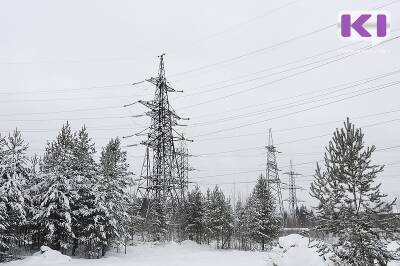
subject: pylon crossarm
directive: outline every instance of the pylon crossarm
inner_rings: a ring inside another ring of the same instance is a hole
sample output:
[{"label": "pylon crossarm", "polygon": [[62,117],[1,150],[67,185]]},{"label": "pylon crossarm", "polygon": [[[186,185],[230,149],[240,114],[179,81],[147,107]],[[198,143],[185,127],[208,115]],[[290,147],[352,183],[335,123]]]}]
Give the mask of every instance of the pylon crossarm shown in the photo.
[{"label": "pylon crossarm", "polygon": [[145,81],[147,81],[151,83],[156,86],[161,86],[159,85],[165,86],[163,87],[167,90],[165,91],[172,92],[180,92],[182,91],[177,91],[173,88],[171,86],[167,85],[167,81],[166,83],[165,78],[163,79],[151,77],[152,78],[150,78]]}]

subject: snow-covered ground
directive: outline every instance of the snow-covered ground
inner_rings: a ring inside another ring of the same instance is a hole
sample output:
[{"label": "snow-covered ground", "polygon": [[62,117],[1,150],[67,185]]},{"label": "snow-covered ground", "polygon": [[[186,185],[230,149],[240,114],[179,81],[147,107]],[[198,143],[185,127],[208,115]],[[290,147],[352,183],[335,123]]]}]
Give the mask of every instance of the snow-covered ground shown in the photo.
[{"label": "snow-covered ground", "polygon": [[[81,259],[72,259],[46,247],[42,248],[43,252],[39,252],[32,256],[25,259],[4,264],[8,266],[38,266],[47,265],[68,266],[72,265],[115,266],[153,266],[157,265],[170,266],[236,266],[270,266],[274,265],[283,266],[299,266],[303,265],[312,266],[326,266],[332,264],[323,260],[314,249],[308,247],[308,239],[296,234],[293,234],[279,239],[279,246],[275,247],[270,252],[261,252],[230,250],[216,250],[208,246],[199,245],[191,241],[185,241],[181,243],[168,243],[161,245],[156,245],[148,243],[140,244],[136,246],[129,247],[126,255],[122,254],[112,254],[105,258],[95,260]],[[390,248],[397,249],[400,245],[392,243]],[[390,266],[400,265],[400,263],[392,262]]]}]

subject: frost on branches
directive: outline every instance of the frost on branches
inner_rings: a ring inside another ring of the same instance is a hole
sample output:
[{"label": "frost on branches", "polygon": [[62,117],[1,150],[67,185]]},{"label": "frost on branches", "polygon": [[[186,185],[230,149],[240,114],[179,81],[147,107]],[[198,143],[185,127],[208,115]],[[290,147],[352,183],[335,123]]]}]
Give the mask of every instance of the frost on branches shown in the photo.
[{"label": "frost on branches", "polygon": [[71,167],[71,162],[73,161],[74,139],[69,124],[65,124],[62,128],[56,140],[47,144],[45,153],[41,167],[41,175],[40,193],[37,200],[40,204],[38,211],[34,218],[40,228],[41,241],[54,249],[59,250],[64,252],[70,248],[74,235],[72,231],[72,211],[71,207],[77,197],[77,192],[74,187],[74,178],[73,171]]},{"label": "frost on branches", "polygon": [[26,151],[28,147],[22,139],[19,131],[17,129],[5,139],[0,137],[0,221],[0,253],[6,254],[13,242],[22,241],[21,232],[26,224],[27,216],[25,205],[25,200],[24,189],[29,172],[29,168],[27,166],[28,158],[26,155]]},{"label": "frost on branches", "polygon": [[108,246],[115,244],[119,244],[127,238],[129,233],[128,228],[131,221],[128,212],[128,210],[131,204],[127,189],[132,185],[131,174],[128,170],[129,166],[127,162],[127,157],[126,152],[121,150],[120,140],[117,138],[111,140],[103,150],[101,154],[100,163],[99,183],[97,200],[101,205],[98,211],[103,212],[103,216],[99,216],[99,219],[103,219],[104,224],[103,228]]},{"label": "frost on branches", "polygon": [[384,202],[386,196],[380,192],[380,184],[375,183],[376,176],[383,171],[383,167],[372,163],[372,155],[375,150],[375,146],[365,147],[362,130],[356,127],[347,119],[342,129],[337,129],[326,150],[324,161],[324,171],[318,164],[315,173],[315,178],[311,186],[311,195],[320,202],[316,209],[318,218],[317,225],[314,229],[325,235],[332,234],[335,240],[331,245],[320,241],[318,246],[321,254],[333,253],[332,259],[336,259],[339,263],[344,262],[354,265],[387,265],[388,261],[395,258],[395,254],[387,249],[387,241],[396,239],[399,231],[397,227],[398,217],[391,212],[395,202]]},{"label": "frost on branches", "polygon": [[249,227],[250,237],[255,241],[259,242],[263,251],[266,243],[270,243],[277,238],[280,231],[282,225],[281,220],[276,214],[276,204],[274,199],[272,195],[266,179],[261,175],[258,179],[257,183],[247,203],[248,212],[249,218]]},{"label": "frost on branches", "polygon": [[98,258],[104,255],[110,247],[124,243],[127,236],[127,229],[130,225],[130,217],[127,212],[130,206],[130,196],[127,190],[131,183],[130,174],[126,160],[126,153],[121,150],[119,139],[111,140],[101,153],[100,163],[96,163],[94,159],[95,151],[94,144],[89,136],[85,127],[73,134],[67,122],[62,128],[56,140],[48,143],[45,154],[41,162],[34,192],[34,215],[32,221],[35,242],[39,245],[45,244],[56,250],[74,255],[78,252],[85,254],[88,258]]}]

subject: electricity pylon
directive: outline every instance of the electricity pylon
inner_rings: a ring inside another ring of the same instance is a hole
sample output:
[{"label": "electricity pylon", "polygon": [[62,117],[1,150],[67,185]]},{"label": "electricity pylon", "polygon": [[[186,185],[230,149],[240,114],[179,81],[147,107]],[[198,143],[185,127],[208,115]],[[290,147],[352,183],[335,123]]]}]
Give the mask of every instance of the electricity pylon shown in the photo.
[{"label": "electricity pylon", "polygon": [[182,120],[189,120],[179,117],[169,103],[168,93],[177,92],[168,83],[165,76],[164,61],[164,54],[159,56],[160,60],[158,75],[156,78],[152,78],[145,80],[156,86],[155,94],[153,100],[145,101],[137,101],[149,109],[145,114],[151,118],[151,125],[145,130],[135,135],[139,136],[142,135],[147,136],[147,140],[141,142],[146,148],[144,159],[140,176],[138,180],[137,195],[143,199],[142,208],[142,213],[148,214],[152,206],[152,202],[156,202],[160,204],[164,207],[169,206],[176,206],[183,202],[187,189],[187,179],[179,162],[179,156],[176,146],[176,142],[185,140],[184,136],[177,132],[173,127],[180,126],[177,121]]},{"label": "electricity pylon", "polygon": [[[180,169],[181,175],[182,173],[181,183],[179,184],[181,189],[180,188],[181,193],[188,191],[189,179],[189,171],[195,170],[189,166],[189,157],[191,156],[188,149],[187,145],[187,141],[191,141],[189,140],[184,139],[180,141],[180,144],[177,150],[178,165]],[[181,194],[181,198],[185,198],[185,194]],[[183,133],[182,136],[184,136]]]},{"label": "electricity pylon", "polygon": [[277,164],[276,158],[276,154],[279,153],[273,143],[272,130],[269,128],[268,145],[266,146],[267,152],[266,171],[266,175],[267,183],[270,189],[276,204],[277,208],[278,215],[283,219],[284,215],[284,211],[282,198],[281,185],[281,181],[279,177],[279,171]]},{"label": "electricity pylon", "polygon": [[289,182],[287,188],[289,192],[289,198],[287,199],[289,208],[288,209],[288,214],[293,224],[297,224],[297,212],[296,214],[297,208],[297,204],[298,202],[296,190],[301,189],[301,188],[296,186],[295,177],[301,174],[299,174],[294,172],[293,167],[292,161],[290,159],[290,166],[289,171],[284,173],[285,174],[289,176]]}]

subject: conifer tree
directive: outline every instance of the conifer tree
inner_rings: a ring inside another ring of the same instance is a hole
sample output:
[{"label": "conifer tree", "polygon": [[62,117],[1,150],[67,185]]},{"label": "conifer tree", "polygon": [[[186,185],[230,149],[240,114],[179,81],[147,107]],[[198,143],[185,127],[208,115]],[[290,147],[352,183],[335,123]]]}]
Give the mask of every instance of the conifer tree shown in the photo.
[{"label": "conifer tree", "polygon": [[318,220],[314,229],[325,234],[333,234],[337,240],[333,244],[319,243],[320,253],[325,254],[330,252],[337,256],[331,259],[339,258],[338,263],[347,263],[353,265],[387,265],[388,261],[395,258],[394,253],[389,251],[386,246],[388,240],[393,240],[397,238],[398,228],[397,229],[398,217],[391,213],[394,202],[384,202],[385,195],[380,192],[380,184],[376,184],[375,179],[383,170],[383,166],[372,164],[372,156],[376,146],[365,147],[364,136],[361,129],[357,128],[347,119],[342,129],[337,129],[334,133],[333,138],[326,149],[324,160],[324,171],[318,164],[311,187],[311,195],[319,201],[316,211]]},{"label": "conifer tree", "polygon": [[24,190],[26,195],[27,201],[26,206],[27,204],[27,222],[28,220],[27,229],[30,237],[32,241],[32,247],[40,248],[41,243],[40,226],[34,218],[40,210],[40,206],[41,202],[39,200],[41,181],[42,176],[40,173],[40,158],[35,154],[30,160],[29,164],[30,166],[29,180],[27,182]]},{"label": "conifer tree", "polygon": [[73,159],[74,143],[74,139],[69,125],[67,122],[62,128],[56,140],[47,144],[46,149],[41,166],[41,175],[40,192],[37,199],[40,204],[39,209],[34,219],[41,229],[42,242],[50,246],[54,249],[59,250],[65,253],[71,246],[74,235],[72,229],[72,213],[71,206],[77,198],[77,193],[74,189],[74,174],[71,167]]},{"label": "conifer tree", "polygon": [[151,236],[153,241],[163,241],[167,240],[168,231],[167,224],[167,216],[166,212],[167,206],[160,200],[162,199],[153,199],[150,204],[151,204],[151,207],[148,214],[147,220],[148,226],[147,224],[148,229],[147,230],[150,235]]},{"label": "conifer tree", "polygon": [[234,220],[235,235],[236,237],[239,242],[239,249],[243,249],[246,250],[247,248],[247,244],[249,237],[249,222],[248,208],[247,204],[243,203],[241,199],[239,199],[236,204],[235,209],[235,222]]},{"label": "conifer tree", "polygon": [[23,242],[22,233],[24,226],[26,226],[27,218],[25,199],[24,186],[28,180],[29,168],[27,164],[28,160],[26,153],[28,147],[22,138],[20,133],[17,129],[4,141],[3,139],[3,148],[0,165],[0,171],[1,175],[0,184],[0,203],[2,203],[6,210],[7,216],[7,221],[6,234],[8,234],[10,240]]},{"label": "conifer tree", "polygon": [[260,242],[262,250],[265,250],[265,245],[271,242],[277,237],[281,227],[281,222],[280,218],[276,214],[276,205],[274,199],[268,186],[266,178],[265,179],[261,174],[256,185],[247,203],[249,211],[249,226],[251,238],[255,241]]},{"label": "conifer tree", "polygon": [[206,192],[206,194],[204,198],[204,237],[207,244],[210,244],[210,241],[213,235],[212,226],[212,212],[211,201],[212,193],[209,187]]},{"label": "conifer tree", "polygon": [[209,228],[213,235],[215,240],[217,240],[217,247],[225,248],[227,243],[229,244],[230,239],[232,234],[233,226],[233,213],[232,208],[228,199],[226,199],[224,193],[220,190],[218,186],[216,186],[211,194],[210,203],[207,207],[208,207],[209,217]]},{"label": "conifer tree", "polygon": [[130,238],[133,239],[135,235],[141,235],[142,237],[143,242],[144,240],[144,234],[146,229],[145,226],[145,220],[147,220],[143,216],[141,212],[142,202],[142,200],[132,193],[128,193],[129,201],[129,206],[127,211],[130,218],[129,221],[130,221],[127,227],[127,229],[130,235]]},{"label": "conifer tree", "polygon": [[[99,189],[98,201],[102,203],[102,208],[104,208],[104,230],[108,245],[109,246],[114,243],[119,244],[129,236],[129,231],[127,230],[127,226],[130,222],[130,217],[128,213],[129,201],[127,188],[131,185],[131,174],[128,169],[130,165],[127,163],[126,152],[121,150],[120,140],[117,138],[111,140],[103,150],[101,154],[100,162]],[[103,247],[103,252],[105,252],[105,247]]]},{"label": "conifer tree", "polygon": [[74,185],[74,189],[77,193],[77,197],[71,207],[72,213],[73,231],[75,235],[74,242],[72,249],[72,255],[74,255],[79,243],[84,244],[86,251],[91,258],[93,255],[93,242],[95,242],[94,238],[98,237],[94,232],[96,225],[95,226],[96,204],[96,193],[97,193],[95,184],[98,182],[97,177],[97,166],[93,157],[95,153],[95,146],[88,134],[85,126],[74,135],[73,153],[71,165],[73,173]]},{"label": "conifer tree", "polygon": [[185,231],[188,236],[190,240],[193,240],[200,244],[201,242],[204,230],[204,203],[202,194],[199,187],[197,185],[194,190],[193,190],[188,193],[187,200],[185,203],[185,211],[184,209],[185,216],[185,220],[184,225]]},{"label": "conifer tree", "polygon": [[9,226],[7,222],[8,217],[6,207],[4,202],[0,202],[0,262],[2,262],[8,254],[9,248],[9,233],[8,235],[7,229]]},{"label": "conifer tree", "polygon": [[[0,202],[0,262],[5,259],[8,253],[9,247],[9,235],[7,231],[8,225],[7,220],[8,218],[6,206],[5,202]],[[5,164],[4,160],[5,156],[5,142],[4,138],[0,135],[0,177],[3,181],[3,179],[5,168]]]}]

